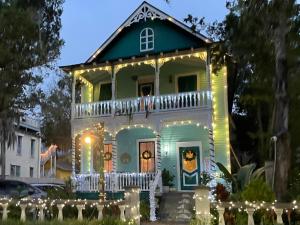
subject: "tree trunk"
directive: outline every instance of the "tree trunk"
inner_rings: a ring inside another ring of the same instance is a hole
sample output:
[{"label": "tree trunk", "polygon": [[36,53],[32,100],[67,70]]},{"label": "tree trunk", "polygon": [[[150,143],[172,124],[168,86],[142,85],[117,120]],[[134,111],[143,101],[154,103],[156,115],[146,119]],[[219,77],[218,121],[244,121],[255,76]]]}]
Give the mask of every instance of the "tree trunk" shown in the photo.
[{"label": "tree trunk", "polygon": [[3,180],[5,179],[6,165],[6,150],[5,148],[6,144],[7,143],[3,142],[1,144],[1,175],[0,179]]},{"label": "tree trunk", "polygon": [[275,49],[276,74],[275,77],[275,101],[274,108],[273,135],[277,136],[277,155],[275,177],[275,190],[276,196],[279,201],[283,200],[287,193],[288,187],[288,177],[291,165],[291,153],[289,132],[288,130],[289,102],[287,90],[288,88],[288,76],[287,57],[286,53],[287,19],[283,12],[279,19],[279,24],[274,33]]}]

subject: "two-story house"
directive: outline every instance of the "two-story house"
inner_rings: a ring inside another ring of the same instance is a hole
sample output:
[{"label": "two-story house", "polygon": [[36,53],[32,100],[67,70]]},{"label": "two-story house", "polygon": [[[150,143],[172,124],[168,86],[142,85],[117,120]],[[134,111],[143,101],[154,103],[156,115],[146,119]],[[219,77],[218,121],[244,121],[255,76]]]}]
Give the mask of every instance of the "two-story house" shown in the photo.
[{"label": "two-story house", "polygon": [[[41,146],[40,125],[39,121],[27,117],[23,117],[18,124],[15,134],[16,139],[15,143],[11,147],[7,149],[6,154],[6,166],[5,171],[7,179],[15,179],[22,180],[28,182],[36,181],[40,176],[40,152]],[[1,166],[0,169],[1,172]]]},{"label": "two-story house", "polygon": [[104,151],[105,191],[122,191],[125,185],[140,185],[141,191],[150,191],[150,201],[153,201],[155,189],[161,186],[161,170],[166,169],[175,176],[174,183],[177,191],[189,191],[199,184],[200,172],[205,171],[215,175],[217,171],[215,164],[217,160],[230,169],[228,116],[227,107],[227,69],[223,68],[216,74],[212,73],[210,58],[210,49],[213,42],[203,35],[195,32],[184,24],[144,1],[129,17],[95,52],[87,61],[81,64],[65,66],[61,68],[73,77],[72,109],[73,169],[72,176],[76,183],[77,192],[98,192],[98,177],[99,165],[94,158],[99,150],[97,144],[93,144],[90,136],[91,132],[96,136],[97,125],[104,128]]}]

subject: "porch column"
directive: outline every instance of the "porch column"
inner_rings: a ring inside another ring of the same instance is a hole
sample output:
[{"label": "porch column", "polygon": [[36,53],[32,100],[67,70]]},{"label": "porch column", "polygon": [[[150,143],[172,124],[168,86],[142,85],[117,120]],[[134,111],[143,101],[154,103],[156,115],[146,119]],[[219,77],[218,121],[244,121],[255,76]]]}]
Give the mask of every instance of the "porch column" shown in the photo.
[{"label": "porch column", "polygon": [[155,103],[156,109],[156,111],[160,111],[159,110],[160,105],[158,96],[160,95],[160,65],[158,61],[158,59],[156,59],[155,62],[155,93],[156,99],[155,97],[156,101]]},{"label": "porch column", "polygon": [[156,163],[156,171],[162,170],[161,169],[161,137],[159,133],[156,136],[156,157],[157,155],[156,160],[157,160]]},{"label": "porch column", "polygon": [[76,77],[75,72],[73,76],[72,91],[72,97],[71,112],[71,118],[73,119],[75,116],[75,103],[76,87]]},{"label": "porch column", "polygon": [[112,101],[111,110],[111,116],[114,117],[115,115],[115,109],[116,111],[115,107],[116,91],[116,75],[118,71],[113,65],[111,69],[112,83],[111,88],[112,92],[112,96],[111,101]]},{"label": "porch column", "polygon": [[72,176],[74,180],[75,178],[75,172],[76,174],[75,167],[75,163],[76,159],[75,156],[76,152],[75,154],[76,148],[76,139],[75,135],[72,135]]},{"label": "porch column", "polygon": [[112,137],[112,172],[117,172],[117,146],[116,137],[114,134]]}]

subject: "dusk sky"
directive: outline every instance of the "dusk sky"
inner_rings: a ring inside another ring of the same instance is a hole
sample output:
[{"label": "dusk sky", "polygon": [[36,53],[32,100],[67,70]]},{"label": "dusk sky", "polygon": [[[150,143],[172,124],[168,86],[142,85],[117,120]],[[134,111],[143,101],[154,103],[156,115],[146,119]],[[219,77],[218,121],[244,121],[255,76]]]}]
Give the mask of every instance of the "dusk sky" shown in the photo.
[{"label": "dusk sky", "polygon": [[[62,50],[61,58],[57,61],[59,66],[85,62],[92,54],[128,17],[143,1],[141,0],[66,0],[64,7],[64,12],[62,16],[62,37],[65,41],[65,45]],[[225,0],[171,0],[170,4],[165,3],[164,0],[151,0],[146,1],[182,22],[188,14],[201,17],[205,17],[207,21],[211,22],[215,20],[222,20],[227,11],[225,7]]]}]

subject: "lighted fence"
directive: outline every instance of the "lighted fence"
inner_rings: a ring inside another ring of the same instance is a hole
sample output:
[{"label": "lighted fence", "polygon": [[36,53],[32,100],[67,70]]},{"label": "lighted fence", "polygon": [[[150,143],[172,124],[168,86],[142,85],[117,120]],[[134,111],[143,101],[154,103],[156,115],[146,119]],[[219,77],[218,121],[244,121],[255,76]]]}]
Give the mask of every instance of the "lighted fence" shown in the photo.
[{"label": "lighted fence", "polygon": [[282,218],[283,213],[288,212],[292,210],[296,210],[299,208],[299,204],[295,201],[291,203],[279,203],[275,202],[271,203],[261,202],[217,202],[211,202],[210,196],[209,194],[209,190],[204,188],[196,189],[194,197],[195,199],[195,204],[196,218],[200,223],[202,225],[207,225],[211,224],[213,217],[210,212],[211,208],[215,208],[218,213],[218,225],[225,225],[225,209],[228,211],[234,210],[238,210],[240,212],[246,212],[248,217],[247,224],[250,225],[254,225],[254,214],[256,210],[263,209],[267,211],[273,212],[276,217],[274,215],[273,219],[274,224],[284,224]]},{"label": "lighted fence", "polygon": [[123,221],[132,221],[138,225],[140,224],[140,216],[139,207],[140,203],[139,198],[140,191],[138,187],[127,187],[125,191],[125,200],[118,200],[101,202],[96,200],[60,200],[38,199],[33,200],[27,199],[18,200],[10,199],[0,199],[0,209],[2,209],[2,220],[7,220],[9,216],[9,206],[13,205],[14,206],[19,207],[21,211],[20,216],[20,221],[26,221],[26,209],[32,209],[37,211],[37,219],[41,221],[45,220],[45,212],[50,208],[56,208],[58,212],[56,219],[60,221],[64,220],[64,213],[63,209],[67,206],[73,207],[77,209],[77,220],[84,220],[83,211],[88,207],[94,207],[98,212],[98,220],[103,220],[103,211],[104,207],[108,207],[113,205],[118,207],[120,211],[119,219]]}]

